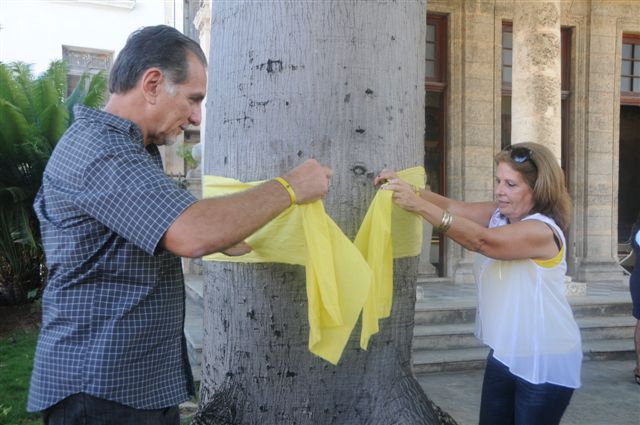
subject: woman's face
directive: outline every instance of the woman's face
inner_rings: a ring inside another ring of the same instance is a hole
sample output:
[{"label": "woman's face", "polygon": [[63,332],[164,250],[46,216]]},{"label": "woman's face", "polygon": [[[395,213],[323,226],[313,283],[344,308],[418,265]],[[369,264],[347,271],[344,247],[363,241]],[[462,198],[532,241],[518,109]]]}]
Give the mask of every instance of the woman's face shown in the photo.
[{"label": "woman's face", "polygon": [[501,214],[508,218],[511,223],[519,221],[530,213],[534,205],[533,190],[529,186],[520,173],[516,171],[506,162],[500,162],[497,167],[496,177],[495,194],[497,204]]}]

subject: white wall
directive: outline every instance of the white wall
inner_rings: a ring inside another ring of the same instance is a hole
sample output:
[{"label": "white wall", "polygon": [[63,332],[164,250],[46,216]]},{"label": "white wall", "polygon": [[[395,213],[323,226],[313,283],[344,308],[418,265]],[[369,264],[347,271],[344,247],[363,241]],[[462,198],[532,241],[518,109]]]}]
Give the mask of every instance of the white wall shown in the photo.
[{"label": "white wall", "polygon": [[50,0],[0,0],[0,62],[22,61],[33,64],[33,71],[37,74],[45,71],[51,61],[62,58],[62,45],[114,51],[113,59],[124,45],[129,34],[136,29],[149,25],[166,24],[182,30],[183,6],[181,0],[66,0],[62,1]]}]

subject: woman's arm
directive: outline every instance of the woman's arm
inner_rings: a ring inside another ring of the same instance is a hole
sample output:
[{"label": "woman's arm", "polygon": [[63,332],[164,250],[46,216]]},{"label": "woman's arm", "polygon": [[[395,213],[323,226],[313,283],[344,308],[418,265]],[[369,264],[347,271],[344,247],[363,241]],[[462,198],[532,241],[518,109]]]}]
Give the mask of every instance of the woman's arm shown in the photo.
[{"label": "woman's arm", "polygon": [[466,202],[451,199],[427,190],[420,190],[419,197],[424,200],[437,206],[443,210],[446,210],[455,216],[463,217],[476,223],[484,227],[488,226],[490,220],[497,207],[496,203],[492,202]]},{"label": "woman's arm", "polygon": [[[404,209],[418,213],[436,228],[443,222],[445,210],[449,211],[453,216],[450,226],[446,232],[446,236],[452,239],[467,249],[480,253],[490,258],[506,260],[521,259],[549,259],[558,254],[558,248],[554,241],[553,232],[546,224],[537,220],[528,220],[494,228],[487,227],[491,215],[495,210],[495,206],[491,203],[468,203],[445,201],[437,197],[425,196],[423,191],[419,197],[405,181],[396,178],[389,180],[383,188],[394,191],[393,198],[394,202]],[[482,224],[470,217],[480,218],[487,221]]]}]

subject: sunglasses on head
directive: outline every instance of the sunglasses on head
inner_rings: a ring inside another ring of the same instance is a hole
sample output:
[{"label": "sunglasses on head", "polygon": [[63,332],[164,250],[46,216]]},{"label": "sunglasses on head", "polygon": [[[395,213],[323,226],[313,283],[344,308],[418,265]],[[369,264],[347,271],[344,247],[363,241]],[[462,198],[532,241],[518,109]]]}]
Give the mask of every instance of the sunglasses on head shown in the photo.
[{"label": "sunglasses on head", "polygon": [[535,163],[532,159],[533,152],[529,148],[520,146],[516,146],[510,145],[503,150],[510,153],[510,157],[515,163],[521,164],[529,160],[533,166],[537,169],[537,167]]}]

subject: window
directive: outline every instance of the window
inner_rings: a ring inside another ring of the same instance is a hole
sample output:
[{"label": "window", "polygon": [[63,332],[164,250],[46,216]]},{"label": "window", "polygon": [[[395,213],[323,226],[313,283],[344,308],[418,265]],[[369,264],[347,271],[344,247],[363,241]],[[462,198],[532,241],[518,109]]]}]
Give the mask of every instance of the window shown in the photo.
[{"label": "window", "polygon": [[503,26],[502,39],[502,82],[503,92],[508,91],[510,96],[510,93],[512,81],[513,50],[512,42],[513,36],[511,23],[504,22]]},{"label": "window", "polygon": [[84,73],[91,74],[96,74],[102,71],[108,75],[110,69],[113,61],[113,52],[109,51],[71,46],[62,46],[63,52],[62,56],[68,67],[67,82],[68,80],[68,94],[70,94],[76,86]]},{"label": "window", "polygon": [[624,104],[640,105],[640,36],[623,35],[622,53],[621,74],[621,102]]}]

